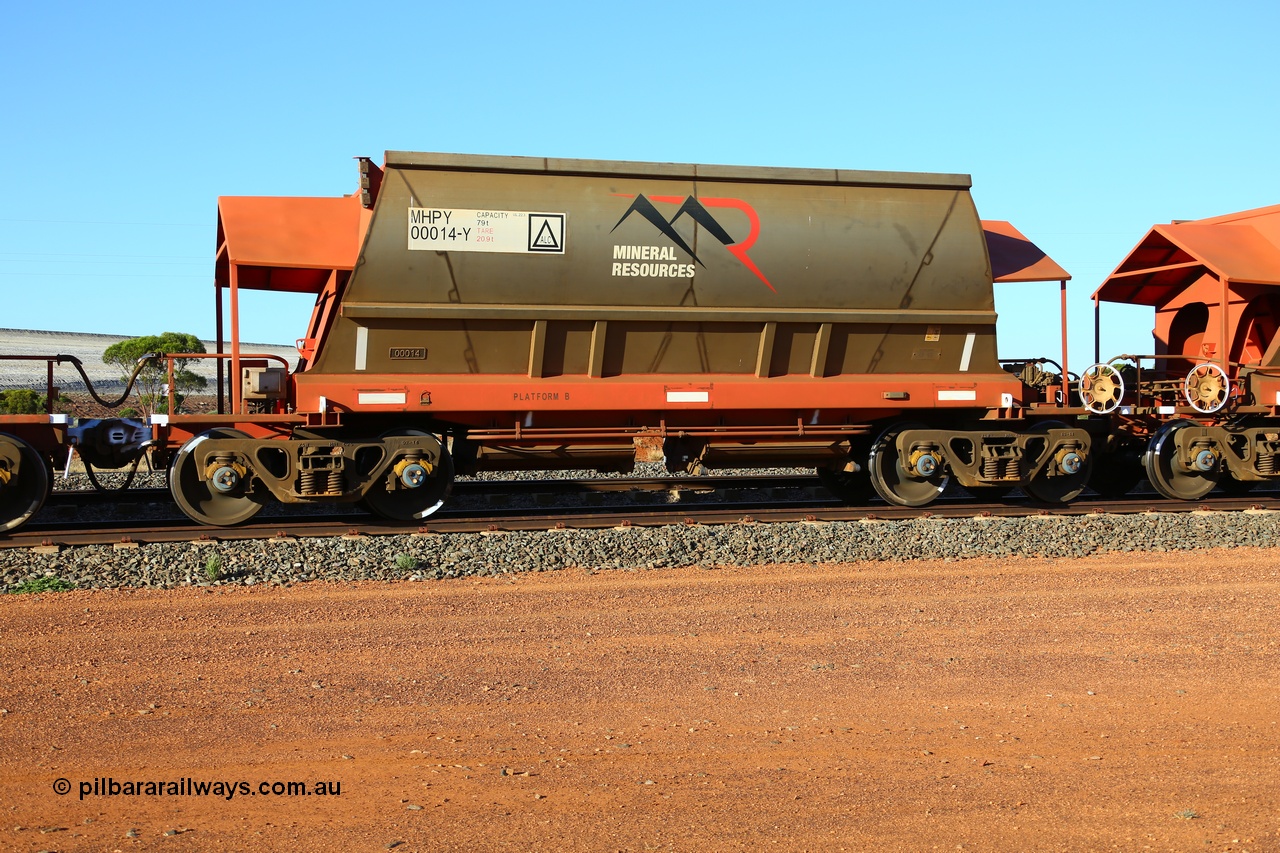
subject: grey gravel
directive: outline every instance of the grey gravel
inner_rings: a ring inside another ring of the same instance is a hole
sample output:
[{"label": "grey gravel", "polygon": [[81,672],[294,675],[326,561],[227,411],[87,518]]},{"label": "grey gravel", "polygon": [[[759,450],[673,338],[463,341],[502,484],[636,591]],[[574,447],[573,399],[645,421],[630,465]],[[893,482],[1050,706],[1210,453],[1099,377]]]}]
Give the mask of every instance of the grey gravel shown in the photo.
[{"label": "grey gravel", "polygon": [[[0,551],[0,583],[7,589],[41,576],[57,576],[82,588],[153,587],[282,584],[319,580],[396,580],[410,582],[579,568],[590,570],[641,570],[688,566],[748,566],[766,563],[801,564],[1020,556],[1079,557],[1108,552],[1170,551],[1274,545],[1280,532],[1280,512],[1233,512],[1014,518],[928,519],[800,524],[757,524],[482,534],[414,535],[201,544],[151,544],[123,550],[108,546],[78,547],[47,555],[16,549]],[[216,554],[221,579],[210,582],[206,569]]]}]

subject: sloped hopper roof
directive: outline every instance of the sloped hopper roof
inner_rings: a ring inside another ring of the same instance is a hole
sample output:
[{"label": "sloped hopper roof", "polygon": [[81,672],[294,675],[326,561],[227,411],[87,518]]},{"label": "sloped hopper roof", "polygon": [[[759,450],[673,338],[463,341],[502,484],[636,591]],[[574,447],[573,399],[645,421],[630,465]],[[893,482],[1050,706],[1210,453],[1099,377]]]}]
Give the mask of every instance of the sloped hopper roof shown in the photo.
[{"label": "sloped hopper roof", "polygon": [[1007,221],[983,220],[982,224],[988,247],[994,282],[1004,282],[1066,281],[1071,278],[1069,273]]},{"label": "sloped hopper roof", "polygon": [[1155,306],[1166,304],[1182,290],[1208,273],[1225,282],[1280,286],[1280,204],[1211,218],[1154,226],[1096,291],[1094,297],[1103,301]]}]

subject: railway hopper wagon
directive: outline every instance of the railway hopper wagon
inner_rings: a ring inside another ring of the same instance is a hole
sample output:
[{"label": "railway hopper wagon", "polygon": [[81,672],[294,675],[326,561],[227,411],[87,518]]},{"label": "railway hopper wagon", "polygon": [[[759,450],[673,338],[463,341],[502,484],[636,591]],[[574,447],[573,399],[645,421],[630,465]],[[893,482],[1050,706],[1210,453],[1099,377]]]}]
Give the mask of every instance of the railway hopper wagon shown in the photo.
[{"label": "railway hopper wagon", "polygon": [[[270,499],[291,503],[361,502],[387,518],[412,523],[442,506],[455,473],[489,470],[572,468],[630,470],[639,448],[665,458],[669,470],[695,472],[705,467],[815,466],[829,486],[850,501],[877,495],[896,505],[925,506],[954,481],[975,491],[1020,488],[1041,501],[1067,502],[1086,486],[1108,419],[1066,407],[1063,378],[1032,385],[997,361],[992,270],[1031,269],[1045,256],[1005,223],[984,230],[963,175],[683,165],[388,152],[383,167],[360,157],[358,191],[342,198],[220,198],[216,263],[219,414],[157,416],[138,436],[114,437],[136,422],[116,421],[72,434],[73,424],[0,445],[0,467],[31,469],[23,453],[53,459],[70,443],[107,468],[146,452],[170,469],[171,492],[182,509],[199,522],[222,525],[245,521]],[[241,298],[248,289],[315,294],[315,302],[294,369],[240,349]]]},{"label": "railway hopper wagon", "polygon": [[1157,492],[1171,499],[1196,500],[1216,488],[1239,493],[1280,476],[1280,291],[1280,205],[1194,221],[1180,221],[1154,226],[1094,293],[1095,308],[1108,301],[1154,308],[1153,353],[1120,355],[1087,368],[1079,379],[1080,401],[1091,412],[1112,418],[1114,462],[1093,485],[1101,491],[1125,491],[1145,475]]}]

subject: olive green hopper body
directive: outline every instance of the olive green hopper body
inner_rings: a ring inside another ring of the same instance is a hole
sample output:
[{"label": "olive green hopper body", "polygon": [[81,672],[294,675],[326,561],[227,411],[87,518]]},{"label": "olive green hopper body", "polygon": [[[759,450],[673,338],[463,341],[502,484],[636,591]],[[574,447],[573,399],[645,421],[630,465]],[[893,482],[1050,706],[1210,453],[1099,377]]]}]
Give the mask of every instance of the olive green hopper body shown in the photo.
[{"label": "olive green hopper body", "polygon": [[389,152],[358,261],[310,366],[296,376],[298,409],[417,413],[473,428],[499,427],[520,419],[546,427],[642,421],[772,423],[864,421],[916,409],[1008,406],[1023,387],[997,365],[992,274],[981,222],[969,193],[969,176],[510,158]]}]

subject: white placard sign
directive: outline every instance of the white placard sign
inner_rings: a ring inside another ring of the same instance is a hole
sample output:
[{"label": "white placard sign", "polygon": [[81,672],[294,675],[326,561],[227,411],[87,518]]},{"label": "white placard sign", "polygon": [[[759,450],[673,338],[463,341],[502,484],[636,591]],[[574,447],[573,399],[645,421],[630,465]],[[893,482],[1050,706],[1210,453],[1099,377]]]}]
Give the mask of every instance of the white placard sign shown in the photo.
[{"label": "white placard sign", "polygon": [[409,207],[408,212],[408,250],[488,252],[545,254],[563,254],[565,250],[566,214],[516,211],[470,210]]}]

